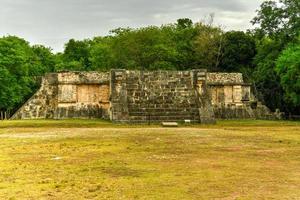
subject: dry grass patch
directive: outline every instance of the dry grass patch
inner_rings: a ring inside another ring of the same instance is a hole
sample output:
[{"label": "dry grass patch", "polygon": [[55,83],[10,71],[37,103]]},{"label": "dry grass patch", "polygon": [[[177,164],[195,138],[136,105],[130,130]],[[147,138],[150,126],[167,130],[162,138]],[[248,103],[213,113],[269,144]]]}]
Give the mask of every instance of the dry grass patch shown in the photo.
[{"label": "dry grass patch", "polygon": [[98,121],[58,121],[57,125],[52,121],[37,121],[15,122],[6,122],[0,126],[0,199],[181,199],[299,199],[300,195],[300,127],[298,122],[242,121],[222,121],[214,126],[201,126],[174,128],[161,128],[157,126],[117,126],[108,122]]}]

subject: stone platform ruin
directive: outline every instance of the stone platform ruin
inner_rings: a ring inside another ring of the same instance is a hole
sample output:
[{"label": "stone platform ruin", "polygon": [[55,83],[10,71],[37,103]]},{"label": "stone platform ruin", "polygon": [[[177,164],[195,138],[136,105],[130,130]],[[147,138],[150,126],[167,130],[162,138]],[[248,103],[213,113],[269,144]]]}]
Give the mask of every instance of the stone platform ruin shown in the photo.
[{"label": "stone platform ruin", "polygon": [[12,117],[12,119],[57,119],[80,118],[99,118],[124,123],[141,123],[170,121],[175,122],[182,122],[189,120],[194,123],[201,123],[208,124],[215,123],[215,119],[272,119],[274,116],[267,107],[257,102],[251,91],[251,85],[244,83],[242,74],[238,73],[209,73],[205,70],[177,71],[140,71],[112,70],[109,72],[64,72],[47,74],[43,79],[41,87]]}]

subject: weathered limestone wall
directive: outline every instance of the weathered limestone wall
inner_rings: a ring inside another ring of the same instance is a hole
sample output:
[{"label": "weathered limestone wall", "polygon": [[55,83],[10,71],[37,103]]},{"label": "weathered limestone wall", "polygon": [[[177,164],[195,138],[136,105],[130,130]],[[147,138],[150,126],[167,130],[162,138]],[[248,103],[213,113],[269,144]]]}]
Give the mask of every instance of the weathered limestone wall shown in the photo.
[{"label": "weathered limestone wall", "polygon": [[269,119],[274,116],[266,106],[255,103],[256,100],[251,91],[251,85],[244,83],[242,74],[238,73],[208,73],[204,70],[180,71],[137,71],[114,70],[106,73],[94,72],[64,72],[49,74],[44,77],[41,87],[33,97],[26,102],[11,119],[40,119],[51,118],[55,119],[74,118],[101,118],[119,122],[130,122],[134,123],[151,121],[151,122],[192,120],[192,122],[209,123],[215,123],[215,118],[232,119],[254,118],[263,119]]},{"label": "weathered limestone wall", "polygon": [[242,105],[246,102],[254,101],[255,100],[252,94],[251,93],[251,86],[249,85],[208,85],[209,88],[211,96],[211,100],[213,105]]},{"label": "weathered limestone wall", "polygon": [[200,117],[200,122],[206,124],[212,124],[216,123],[214,111],[212,105],[209,89],[207,84],[209,80],[207,70],[193,70],[192,73],[193,79],[192,77],[193,82],[193,86],[196,90],[196,101],[198,106]]},{"label": "weathered limestone wall", "polygon": [[109,98],[109,73],[87,72],[63,72],[61,73],[55,73],[46,75],[43,79],[41,87],[32,98],[27,101],[15,114],[11,119],[43,119],[52,118],[56,119],[73,118],[102,118],[109,119],[109,109],[110,105]]},{"label": "weathered limestone wall", "polygon": [[218,85],[216,84],[222,85],[231,84],[233,83],[238,84],[242,84],[244,83],[243,76],[241,73],[207,73],[207,84],[211,84]]},{"label": "weathered limestone wall", "polygon": [[216,118],[221,119],[268,119],[266,120],[273,119],[278,119],[276,115],[269,110],[265,105],[257,105],[257,107],[253,108],[252,107],[248,105],[234,106],[218,106],[220,107],[215,106],[214,109],[215,114]]},{"label": "weathered limestone wall", "polygon": [[241,73],[208,73],[207,76],[207,83],[210,91],[211,99],[213,105],[233,105],[231,104],[238,105],[243,105],[245,101],[250,101],[251,95],[250,84],[245,84],[243,80],[243,77]]},{"label": "weathered limestone wall", "polygon": [[53,118],[55,114],[55,110],[57,106],[58,89],[57,80],[57,75],[55,74],[49,74],[44,77],[42,81],[41,87],[22,107],[10,118],[13,119],[40,119]]},{"label": "weathered limestone wall", "polygon": [[58,119],[71,118],[100,118],[109,119],[109,109],[110,105],[109,96],[109,84],[110,80],[109,73],[89,72],[66,72],[64,73],[58,73],[58,101],[56,110],[54,118]]},{"label": "weathered limestone wall", "polygon": [[251,91],[251,85],[244,83],[243,77],[241,73],[207,73],[207,82],[209,90],[211,100],[214,110],[215,117],[221,119],[250,119],[248,118],[257,119],[273,119],[277,117],[264,105],[256,103],[257,101]]},{"label": "weathered limestone wall", "polygon": [[[111,72],[111,86],[112,112],[111,119],[115,121],[124,122],[145,122],[149,121],[153,122],[160,121],[179,121],[190,120],[194,122],[209,123],[214,123],[213,109],[203,109],[204,103],[206,107],[211,107],[210,102],[198,97],[203,96],[206,91],[206,71],[159,71],[149,72],[117,70]],[[198,79],[198,74],[203,76]]]}]

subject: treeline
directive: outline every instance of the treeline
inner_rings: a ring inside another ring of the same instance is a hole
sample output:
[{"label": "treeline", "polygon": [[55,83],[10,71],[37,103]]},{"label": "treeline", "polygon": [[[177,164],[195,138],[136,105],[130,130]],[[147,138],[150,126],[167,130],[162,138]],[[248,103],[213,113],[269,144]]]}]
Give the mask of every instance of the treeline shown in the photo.
[{"label": "treeline", "polygon": [[50,49],[42,46],[30,46],[29,43],[24,40],[17,37],[11,36],[0,38],[0,118],[3,118],[5,115],[8,116],[13,112],[23,103],[38,89],[39,85],[39,80],[41,76],[48,72],[51,72],[55,70],[56,61],[55,56]]},{"label": "treeline", "polygon": [[112,68],[147,70],[183,70],[205,68],[210,71],[233,72],[242,72],[247,81],[251,82],[258,98],[274,110],[278,108],[288,113],[300,114],[300,38],[299,34],[300,26],[300,4],[298,0],[281,0],[280,3],[272,1],[266,1],[261,6],[252,22],[257,28],[246,32],[236,31],[225,32],[221,27],[213,25],[212,21],[194,23],[189,19],[179,19],[177,23],[164,25],[159,27],[153,26],[138,29],[124,28],[119,28],[111,31],[109,35],[104,37],[97,37],[80,41],[72,39],[66,44],[63,52],[55,54],[48,48],[41,46],[31,46],[25,40],[11,36],[0,38],[0,111],[14,111],[36,91],[39,86],[40,77],[46,73],[64,70],[87,71],[106,71]]}]

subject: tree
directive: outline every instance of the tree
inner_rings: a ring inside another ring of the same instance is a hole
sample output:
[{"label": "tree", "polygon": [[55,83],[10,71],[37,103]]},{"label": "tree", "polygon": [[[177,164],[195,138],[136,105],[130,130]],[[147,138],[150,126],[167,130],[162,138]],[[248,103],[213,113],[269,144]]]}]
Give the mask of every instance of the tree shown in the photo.
[{"label": "tree", "polygon": [[111,36],[109,43],[102,45],[99,51],[105,51],[103,55],[114,60],[115,66],[113,66],[119,68],[132,69],[146,69],[150,70],[155,69],[176,69],[175,60],[177,54],[175,44],[169,27],[161,27],[149,26],[149,27],[137,29],[116,29],[119,31],[114,31],[115,35]]},{"label": "tree", "polygon": [[256,55],[256,46],[254,38],[249,34],[245,33],[241,31],[231,31],[225,33],[224,36],[222,47],[222,57],[220,65],[220,69],[223,71],[232,72],[245,71],[249,71],[246,69],[250,69],[250,71],[252,71],[254,67],[252,63],[255,55]]},{"label": "tree", "polygon": [[196,58],[195,53],[194,42],[197,35],[198,34],[197,29],[193,23],[192,20],[186,18],[184,19],[178,19],[176,24],[172,25],[164,26],[162,27],[165,32],[167,33],[174,43],[174,50],[177,52],[175,58],[175,63],[176,69],[181,70],[191,69],[195,68],[199,68]]},{"label": "tree", "polygon": [[16,95],[20,95],[14,98],[20,99],[19,103],[26,98],[28,98],[32,93],[32,85],[34,85],[34,80],[30,76],[29,71],[30,73],[30,68],[34,66],[34,62],[33,64],[32,61],[33,52],[29,45],[29,43],[24,40],[14,36],[7,36],[9,37],[4,37],[0,39],[0,68],[5,69],[13,76],[19,86],[21,91]]},{"label": "tree", "polygon": [[1,111],[7,111],[16,109],[22,104],[35,92],[39,85],[38,77],[43,76],[45,73],[53,71],[55,61],[50,49],[46,48],[42,46],[35,46],[31,47],[28,42],[23,39],[13,36],[9,36],[0,38],[0,80],[1,84],[0,89],[0,107]]},{"label": "tree", "polygon": [[291,102],[294,107],[300,107],[300,39],[299,42],[298,42],[294,44],[290,44],[280,55],[277,61],[276,62],[276,71],[278,74],[280,78],[280,82],[285,92],[285,95],[287,102]]},{"label": "tree", "polygon": [[273,110],[279,108],[282,110],[286,110],[283,95],[283,90],[280,84],[280,79],[278,75],[275,70],[275,63],[281,51],[281,45],[274,40],[267,38],[262,39],[257,45],[257,55],[255,56],[254,63],[256,66],[253,76],[254,86],[257,92],[256,96],[263,100],[266,105]]},{"label": "tree", "polygon": [[57,56],[59,62],[56,66],[57,70],[69,69],[74,70],[107,70],[114,68],[149,70],[161,69],[170,70],[174,69],[183,70],[197,68],[208,68],[212,70],[216,69],[220,62],[221,40],[223,32],[219,27],[215,27],[210,24],[207,25],[202,23],[195,24],[189,19],[178,19],[176,24],[161,25],[161,27],[151,26],[137,29],[125,28],[120,28],[110,31],[110,35],[106,37],[97,37],[92,40],[76,41],[71,39],[67,44],[63,54]]},{"label": "tree", "polygon": [[205,68],[211,71],[218,71],[220,62],[223,36],[223,32],[221,28],[219,27],[215,27],[211,25],[207,24],[199,23],[197,25],[196,23],[197,34],[195,38],[193,46],[194,46],[195,56],[198,68]]},{"label": "tree", "polygon": [[18,84],[16,78],[15,79],[6,68],[0,67],[0,83],[1,81],[0,88],[0,111],[6,111],[13,110],[18,103],[22,100],[21,93],[21,88]]},{"label": "tree", "polygon": [[111,41],[112,43],[112,37],[96,37],[98,38],[94,38],[93,43],[90,54],[91,67],[93,70],[102,71],[107,71],[116,66],[116,61],[114,52],[112,48]]},{"label": "tree", "polygon": [[33,47],[32,45],[33,57],[31,60],[32,64],[33,62],[35,66],[30,68],[30,75],[35,76],[40,76],[45,74],[46,73],[55,71],[56,59],[52,52],[50,48],[45,47],[41,45],[34,45]]},{"label": "tree", "polygon": [[251,21],[255,25],[259,25],[258,31],[264,35],[266,35],[274,39],[276,38],[279,39],[279,38],[285,41],[288,40],[288,41],[296,39],[298,35],[300,28],[300,0],[277,0],[275,1],[264,1],[261,5],[260,10],[257,11],[257,16]]},{"label": "tree", "polygon": [[89,71],[91,67],[91,64],[89,59],[90,57],[90,40],[77,41],[73,39],[71,39],[65,46],[65,48],[63,56],[63,60],[65,65],[64,69],[77,70],[82,70]]},{"label": "tree", "polygon": [[193,27],[193,21],[190,19],[186,18],[182,18],[177,20],[177,24],[176,25],[178,29],[185,29]]},{"label": "tree", "polygon": [[[280,71],[276,61],[286,47],[287,44],[296,42],[299,34],[300,26],[300,4],[299,0],[277,0],[275,1],[264,1],[259,9],[256,17],[251,21],[255,25],[260,25],[253,32],[256,39],[258,53],[255,57],[255,62],[256,68],[254,74],[254,82],[261,94],[267,105],[273,109],[278,108],[288,112],[292,110],[291,103],[291,92],[287,90],[287,83],[284,77],[287,76],[289,69],[283,70],[283,67]],[[290,82],[290,87],[295,88],[298,84]],[[283,56],[287,58],[287,55]],[[296,84],[293,87],[292,84]]]}]

